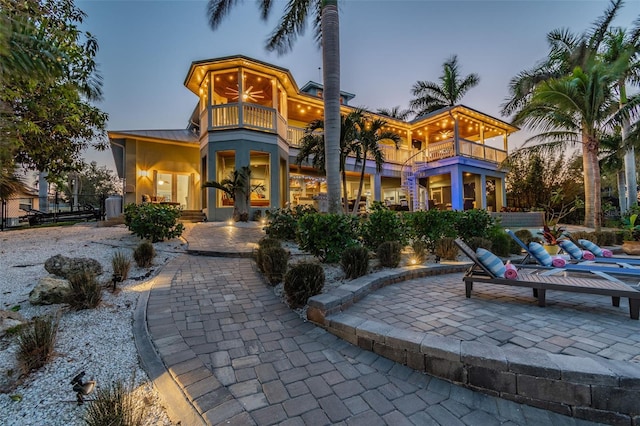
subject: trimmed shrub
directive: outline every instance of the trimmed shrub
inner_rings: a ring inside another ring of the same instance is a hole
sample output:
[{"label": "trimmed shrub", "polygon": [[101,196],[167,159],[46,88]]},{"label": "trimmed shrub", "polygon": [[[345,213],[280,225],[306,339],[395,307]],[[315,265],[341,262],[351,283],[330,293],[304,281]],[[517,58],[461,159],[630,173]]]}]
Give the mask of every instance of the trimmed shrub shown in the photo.
[{"label": "trimmed shrub", "polygon": [[571,239],[575,241],[576,243],[581,239],[589,240],[590,241],[597,244],[596,239],[592,232],[582,231],[575,231],[577,232],[572,232],[570,235]]},{"label": "trimmed shrub", "polygon": [[260,271],[264,273],[263,263],[264,251],[266,248],[273,247],[282,247],[281,241],[277,239],[273,238],[269,236],[262,238],[258,243],[258,248],[256,251],[256,263]]},{"label": "trimmed shrub", "polygon": [[460,212],[452,211],[443,211],[432,209],[432,210],[407,213],[404,216],[407,225],[409,237],[414,240],[419,239],[425,242],[429,250],[433,251],[438,240],[445,237],[457,237],[456,230],[454,225]]},{"label": "trimmed shrub", "polygon": [[479,237],[474,237],[467,241],[466,240],[467,245],[474,251],[478,248],[483,248],[487,250],[492,251],[492,243],[490,239]]},{"label": "trimmed shrub", "polygon": [[153,246],[150,241],[145,241],[137,246],[133,254],[134,259],[138,267],[145,268],[150,267],[156,254],[155,250]]},{"label": "trimmed shrub", "polygon": [[377,249],[377,256],[381,266],[386,267],[396,268],[399,264],[401,259],[401,252],[402,246],[398,242],[392,241],[387,241],[379,245]]},{"label": "trimmed shrub", "polygon": [[355,246],[345,249],[341,258],[341,265],[347,279],[353,279],[364,275],[368,272],[369,262],[369,252],[366,247],[358,246]]},{"label": "trimmed shrub", "polygon": [[482,209],[473,209],[460,212],[456,212],[459,216],[453,223],[459,237],[465,241],[467,241],[474,237],[482,237],[487,238],[495,224],[495,221],[487,211]]},{"label": "trimmed shrub", "polygon": [[616,244],[616,237],[615,233],[608,231],[601,231],[599,232],[593,232],[593,236],[596,240],[595,243],[600,246],[610,246]]},{"label": "trimmed shrub", "polygon": [[102,299],[102,288],[94,273],[89,271],[84,271],[72,275],[68,278],[70,285],[70,291],[66,298],[67,304],[73,309],[77,310],[92,309],[97,307],[100,303]]},{"label": "trimmed shrub", "polygon": [[48,316],[46,317],[35,317],[31,323],[20,328],[18,335],[18,347],[17,358],[21,371],[26,374],[43,366],[50,360],[53,355],[59,323],[57,318]]},{"label": "trimmed shrub", "polygon": [[263,249],[262,256],[262,269],[266,276],[269,283],[274,286],[282,281],[286,272],[289,258],[289,252],[280,246],[270,246]]},{"label": "trimmed shrub", "polygon": [[317,210],[313,206],[305,205],[297,206],[293,209],[289,208],[267,211],[268,224],[264,228],[267,235],[273,238],[289,241],[295,241],[298,230],[298,220],[304,215],[317,213]]},{"label": "trimmed shrub", "polygon": [[98,389],[95,394],[95,399],[87,406],[84,418],[85,423],[89,426],[139,426],[143,424],[145,410],[145,406],[133,394],[133,384],[126,386],[119,379],[107,387]]},{"label": "trimmed shrub", "polygon": [[509,257],[513,253],[519,253],[519,245],[517,251],[512,243],[518,244],[499,226],[494,226],[489,229],[487,238],[491,241],[492,251],[495,255],[503,257]]},{"label": "trimmed shrub", "polygon": [[373,251],[382,243],[388,241],[396,241],[405,246],[407,240],[406,236],[405,227],[400,215],[394,211],[389,210],[385,208],[379,208],[370,213],[366,219],[364,219],[360,226],[360,232],[365,246]]},{"label": "trimmed shrub", "polygon": [[357,244],[357,218],[351,215],[339,214],[318,214],[303,215],[298,221],[299,229],[298,237],[299,245],[301,249],[309,252],[320,259],[322,262],[333,263],[340,261],[342,253],[346,248]]},{"label": "trimmed shrub", "polygon": [[[525,229],[520,229],[522,230],[515,231],[514,233],[524,244],[528,245],[531,241],[535,241],[536,238],[534,236],[529,230]],[[520,247],[519,244],[518,247]]]},{"label": "trimmed shrub", "polygon": [[313,262],[300,262],[289,269],[285,276],[284,285],[284,291],[286,296],[287,302],[291,308],[300,308],[306,305],[309,298],[313,296],[321,293],[324,286],[325,280],[324,270],[320,264]]},{"label": "trimmed shrub", "polygon": [[124,253],[120,251],[113,254],[112,260],[112,264],[114,279],[116,282],[120,282],[125,281],[128,277],[131,265],[131,261],[129,257]]},{"label": "trimmed shrub", "polygon": [[434,251],[436,255],[442,259],[449,260],[456,260],[459,251],[454,239],[455,238],[446,237],[441,239],[436,242]]},{"label": "trimmed shrub", "polygon": [[149,239],[153,242],[157,242],[181,236],[185,227],[178,220],[181,214],[181,208],[168,205],[144,203],[139,205],[131,203],[126,205],[124,214],[125,224],[131,232],[141,238]]}]

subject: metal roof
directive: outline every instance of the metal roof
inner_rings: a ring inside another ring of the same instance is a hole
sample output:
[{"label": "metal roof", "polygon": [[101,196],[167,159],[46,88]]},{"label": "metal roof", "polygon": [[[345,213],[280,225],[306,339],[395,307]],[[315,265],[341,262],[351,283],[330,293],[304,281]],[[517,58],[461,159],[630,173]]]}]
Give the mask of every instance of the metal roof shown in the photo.
[{"label": "metal roof", "polygon": [[198,136],[194,132],[187,129],[171,129],[169,130],[135,130],[113,131],[108,132],[110,139],[121,139],[125,137],[161,140],[171,142],[177,142],[193,144],[199,144]]}]

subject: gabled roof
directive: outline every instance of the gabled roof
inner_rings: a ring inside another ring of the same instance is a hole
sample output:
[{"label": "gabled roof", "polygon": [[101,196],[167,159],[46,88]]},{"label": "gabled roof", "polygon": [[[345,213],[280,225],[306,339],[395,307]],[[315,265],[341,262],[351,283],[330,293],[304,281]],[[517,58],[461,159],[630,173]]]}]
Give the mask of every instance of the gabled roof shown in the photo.
[{"label": "gabled roof", "polygon": [[509,123],[461,104],[452,106],[439,109],[430,113],[419,116],[410,121],[412,125],[441,115],[450,113],[457,112],[484,119],[484,121],[491,121],[496,125],[504,129],[509,133],[512,133],[521,129]]}]

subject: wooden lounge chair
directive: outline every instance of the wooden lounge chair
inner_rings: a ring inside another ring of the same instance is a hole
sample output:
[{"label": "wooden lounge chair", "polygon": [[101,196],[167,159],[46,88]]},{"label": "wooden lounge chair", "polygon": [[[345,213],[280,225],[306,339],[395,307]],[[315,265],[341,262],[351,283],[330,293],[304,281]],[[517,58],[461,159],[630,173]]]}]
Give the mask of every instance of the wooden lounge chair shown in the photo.
[{"label": "wooden lounge chair", "polygon": [[640,291],[634,289],[628,285],[616,280],[612,281],[602,278],[601,279],[560,276],[527,272],[526,266],[518,271],[518,279],[512,279],[502,278],[495,275],[479,261],[475,253],[468,245],[458,238],[455,242],[462,252],[473,261],[473,264],[465,274],[463,280],[465,284],[466,297],[470,298],[474,283],[482,283],[532,288],[533,296],[537,298],[539,306],[544,307],[546,303],[546,290],[604,295],[612,297],[612,305],[618,307],[620,303],[620,298],[626,296],[629,300],[630,318],[638,321],[640,312]]},{"label": "wooden lounge chair", "polygon": [[[506,229],[507,234],[525,251],[526,255],[519,265],[532,269],[545,269],[543,270],[560,269],[572,272],[579,272],[596,273],[600,272],[609,275],[615,275],[638,278],[640,279],[640,265],[631,265],[622,261],[609,262],[605,263],[600,261],[601,257],[597,260],[589,261],[585,260],[580,262],[573,260],[568,261],[565,266],[558,268],[542,264],[528,246],[513,233],[513,231]],[[532,264],[526,263],[531,260],[538,264]]]}]

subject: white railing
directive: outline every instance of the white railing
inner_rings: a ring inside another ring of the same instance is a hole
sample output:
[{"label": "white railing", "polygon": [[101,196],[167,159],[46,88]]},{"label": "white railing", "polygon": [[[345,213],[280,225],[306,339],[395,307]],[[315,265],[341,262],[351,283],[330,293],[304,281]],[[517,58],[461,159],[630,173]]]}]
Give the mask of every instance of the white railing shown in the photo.
[{"label": "white railing", "polygon": [[281,115],[278,113],[276,114],[277,120],[277,132],[280,137],[285,140],[288,140],[288,127],[286,119]]},{"label": "white railing", "polygon": [[497,163],[503,162],[507,155],[506,151],[491,147],[481,144],[463,139],[460,139],[460,155],[481,159]]},{"label": "white railing", "polygon": [[275,109],[251,104],[243,104],[243,127],[253,128],[260,130],[276,131],[275,114]]},{"label": "white railing", "polygon": [[235,128],[248,128],[271,132],[275,132],[277,128],[275,109],[253,104],[242,104],[242,110],[240,114],[239,104],[234,103],[232,104],[215,105],[210,107],[212,120],[211,124],[207,129],[212,130]]},{"label": "white railing", "polygon": [[239,127],[239,111],[238,104],[225,104],[219,105],[211,106],[212,117],[212,121],[209,129],[215,129],[235,127]]},{"label": "white railing", "polygon": [[453,139],[444,141],[428,144],[425,150],[424,162],[425,161],[429,162],[451,157],[455,156],[455,148]]},{"label": "white railing", "polygon": [[[403,163],[408,160],[411,155],[410,151],[402,149],[397,149],[393,146],[383,145],[382,144],[378,146],[384,154],[385,162]],[[373,156],[369,156],[369,158],[373,159]]]},{"label": "white railing", "polygon": [[200,136],[201,136],[207,133],[209,128],[208,124],[208,117],[209,109],[207,108],[200,112]]},{"label": "white railing", "polygon": [[287,140],[290,146],[295,147],[300,147],[300,140],[304,137],[305,133],[305,129],[296,127],[289,126],[287,132]]}]

